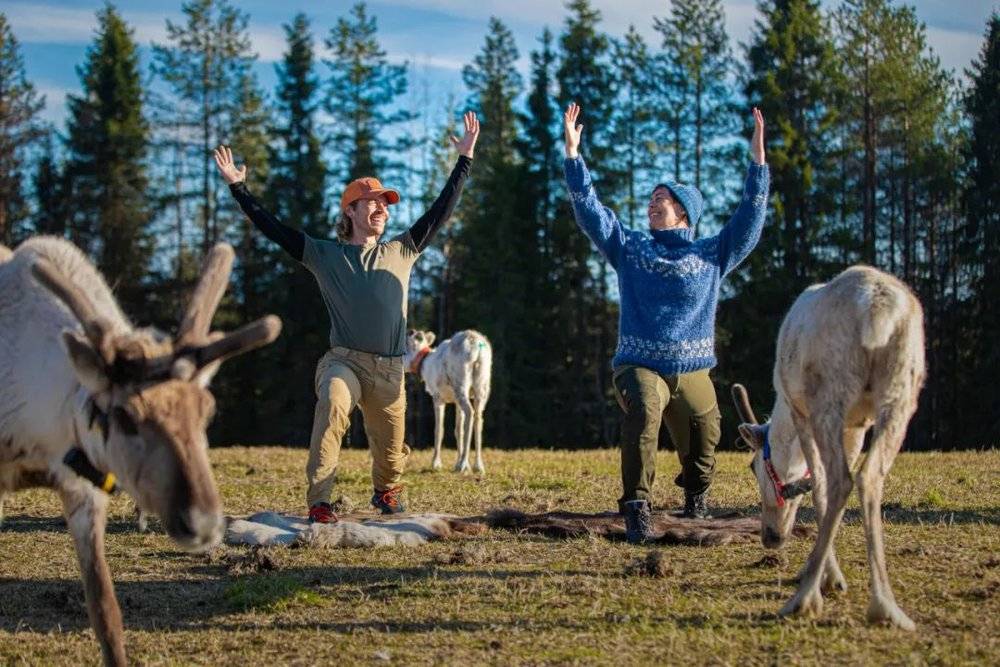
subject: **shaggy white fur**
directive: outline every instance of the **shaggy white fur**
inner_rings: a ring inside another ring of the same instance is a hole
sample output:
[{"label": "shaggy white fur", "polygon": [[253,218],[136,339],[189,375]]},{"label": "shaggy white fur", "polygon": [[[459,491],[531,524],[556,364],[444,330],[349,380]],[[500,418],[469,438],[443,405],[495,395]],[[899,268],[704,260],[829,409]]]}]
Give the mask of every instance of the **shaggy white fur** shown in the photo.
[{"label": "shaggy white fur", "polygon": [[453,532],[450,521],[454,517],[442,514],[414,514],[399,518],[354,520],[343,518],[335,524],[309,524],[304,517],[281,514],[273,512],[260,512],[244,519],[234,519],[230,521],[225,536],[226,544],[269,545],[295,545],[317,548],[408,546],[418,546],[433,540],[448,538]]}]

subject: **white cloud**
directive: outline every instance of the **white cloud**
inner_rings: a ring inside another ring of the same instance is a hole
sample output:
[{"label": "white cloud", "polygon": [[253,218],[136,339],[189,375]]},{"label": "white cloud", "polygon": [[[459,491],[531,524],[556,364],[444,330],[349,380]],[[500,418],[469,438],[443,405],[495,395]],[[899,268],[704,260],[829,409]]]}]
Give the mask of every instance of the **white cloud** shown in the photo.
[{"label": "white cloud", "polygon": [[[87,44],[92,40],[97,26],[95,11],[19,2],[11,2],[6,5],[4,11],[18,40],[24,43]],[[152,43],[163,43],[167,42],[166,19],[178,22],[184,19],[178,12],[142,12],[119,10],[123,18],[132,30],[135,41],[144,47]],[[263,62],[279,61],[285,48],[284,35],[280,28],[257,28],[251,22],[249,33],[252,47]]]}]

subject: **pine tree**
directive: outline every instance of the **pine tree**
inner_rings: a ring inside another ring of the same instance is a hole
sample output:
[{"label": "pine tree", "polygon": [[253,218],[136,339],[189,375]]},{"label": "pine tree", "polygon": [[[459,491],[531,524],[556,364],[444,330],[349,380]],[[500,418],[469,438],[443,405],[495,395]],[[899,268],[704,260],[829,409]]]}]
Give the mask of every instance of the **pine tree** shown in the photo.
[{"label": "pine tree", "polygon": [[[562,327],[553,342],[564,365],[557,373],[559,384],[555,392],[564,403],[553,407],[571,415],[563,435],[571,442],[613,442],[613,429],[617,427],[618,419],[612,408],[609,361],[614,352],[616,315],[609,298],[610,279],[606,262],[596,254],[586,236],[577,228],[568,201],[562,197],[552,233],[554,256],[559,258],[554,270],[553,283],[563,286],[553,318]],[[598,28],[602,16],[587,0],[570,0],[567,4],[569,14],[559,39],[560,56],[556,75],[561,109],[574,100],[582,107],[581,122],[585,127],[579,153],[586,159],[597,189],[606,205],[616,208],[622,196],[622,174],[616,168],[610,121],[615,103],[611,69],[608,61],[610,41]]]},{"label": "pine tree", "polygon": [[18,231],[18,227],[28,214],[26,197],[21,188],[21,183],[26,180],[26,150],[44,133],[37,117],[44,106],[44,98],[38,95],[33,85],[27,80],[19,44],[12,31],[4,13],[0,12],[0,244],[10,244]]},{"label": "pine tree", "polygon": [[538,265],[537,241],[533,222],[524,199],[509,194],[521,191],[523,171],[519,165],[517,152],[518,126],[513,104],[524,86],[516,68],[518,53],[511,31],[495,16],[490,21],[484,46],[471,63],[463,69],[463,78],[470,93],[469,105],[480,114],[482,132],[476,153],[475,172],[461,203],[463,224],[456,234],[455,269],[459,288],[456,321],[457,328],[476,327],[491,339],[495,355],[491,397],[488,409],[493,416],[490,433],[503,444],[508,444],[529,425],[524,411],[524,391],[531,382],[523,352],[530,350],[527,315],[531,307],[534,289],[532,280]]},{"label": "pine tree", "polygon": [[1000,431],[1000,393],[995,386],[995,370],[1000,367],[1000,354],[994,341],[1000,322],[996,305],[1000,300],[1000,14],[994,12],[988,20],[985,40],[978,58],[966,72],[971,82],[965,98],[965,108],[971,127],[971,135],[966,153],[969,169],[964,203],[968,221],[969,238],[968,263],[973,272],[971,317],[962,322],[961,327],[972,327],[975,332],[969,363],[963,366],[971,370],[972,376],[966,396],[970,404],[967,414],[972,417],[963,424],[973,432],[963,434],[968,444],[976,446],[997,441]]},{"label": "pine tree", "polygon": [[149,228],[153,213],[148,200],[146,166],[149,132],[142,105],[143,92],[139,72],[139,55],[130,30],[112,5],[97,12],[98,33],[79,72],[83,89],[81,96],[70,96],[67,147],[68,157],[66,170],[72,204],[71,235],[80,245],[96,254],[98,265],[128,313],[141,321],[145,315],[145,282],[152,253],[152,241]]},{"label": "pine tree", "polygon": [[402,164],[395,158],[407,149],[408,143],[405,136],[390,142],[386,137],[394,125],[409,120],[413,115],[408,111],[394,108],[394,100],[407,90],[407,69],[405,65],[391,65],[377,39],[377,23],[375,17],[369,16],[364,1],[353,5],[349,18],[340,18],[330,32],[325,44],[333,56],[324,63],[331,69],[327,84],[326,109],[334,121],[330,139],[337,154],[344,156],[342,163],[336,165],[335,173],[345,183],[362,176],[385,176],[385,172],[400,169]]},{"label": "pine tree", "polygon": [[732,55],[725,27],[725,15],[721,0],[672,0],[669,17],[654,18],[654,27],[663,36],[664,60],[661,79],[665,88],[662,103],[650,105],[659,110],[670,133],[667,138],[674,156],[674,171],[676,180],[689,180],[706,195],[706,211],[721,210],[722,196],[719,184],[727,177],[732,166],[730,138],[739,129],[734,110],[732,78],[734,72]]},{"label": "pine tree", "polygon": [[185,184],[182,196],[194,198],[198,203],[202,254],[216,242],[225,238],[226,233],[219,215],[220,205],[218,198],[224,194],[211,157],[212,149],[229,140],[234,132],[246,78],[255,58],[247,32],[248,16],[225,0],[191,0],[181,5],[186,21],[182,24],[167,20],[168,44],[153,46],[153,70],[167,83],[174,95],[166,112],[178,132],[177,143],[183,148],[185,160],[199,166],[190,183]]},{"label": "pine tree", "polygon": [[645,209],[647,197],[640,187],[652,188],[655,175],[655,137],[658,132],[658,124],[654,112],[656,79],[655,62],[644,40],[634,26],[630,26],[623,40],[613,42],[612,57],[616,95],[619,102],[612,120],[611,142],[617,147],[618,158],[615,170],[622,174],[622,194],[619,214],[628,228],[635,228],[640,211]]},{"label": "pine tree", "polygon": [[42,140],[42,151],[37,162],[32,183],[36,201],[32,224],[34,233],[61,236],[65,234],[69,210],[67,196],[68,185],[64,167],[57,156],[56,138],[54,131],[48,130]]},{"label": "pine tree", "polygon": [[747,261],[744,274],[729,277],[735,296],[720,303],[719,323],[721,329],[718,380],[744,382],[753,396],[770,396],[774,346],[780,321],[799,292],[818,278],[828,278],[832,272],[822,261],[819,244],[825,226],[835,213],[830,176],[836,172],[831,137],[834,121],[838,65],[827,25],[816,0],[767,0],[759,5],[761,17],[756,23],[748,51],[749,69],[744,86],[749,105],[760,107],[767,124],[767,159],[771,175],[771,200],[761,241]]},{"label": "pine tree", "polygon": [[[316,238],[328,238],[332,234],[330,215],[325,198],[327,174],[322,155],[322,141],[319,135],[317,117],[321,104],[310,23],[304,14],[297,14],[290,25],[284,25],[287,49],[281,62],[276,65],[277,77],[275,124],[272,133],[275,138],[270,155],[270,178],[264,200],[278,218]],[[282,430],[277,435],[282,442],[307,443],[309,438],[314,398],[313,377],[315,359],[301,350],[321,350],[327,345],[328,319],[326,309],[312,274],[282,253],[275,258],[281,269],[279,287],[268,297],[268,303],[284,319],[283,334],[271,347],[280,361],[285,388],[280,393]]]}]

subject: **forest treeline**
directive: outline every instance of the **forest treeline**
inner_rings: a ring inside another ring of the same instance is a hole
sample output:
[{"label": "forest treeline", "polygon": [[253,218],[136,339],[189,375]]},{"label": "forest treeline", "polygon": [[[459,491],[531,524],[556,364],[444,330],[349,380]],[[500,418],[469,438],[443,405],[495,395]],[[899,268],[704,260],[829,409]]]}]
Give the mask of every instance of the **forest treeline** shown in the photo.
[{"label": "forest treeline", "polygon": [[[663,0],[660,14],[635,18],[652,26],[656,39],[650,44],[633,25],[624,35],[608,34],[590,0],[568,0],[562,24],[543,31],[530,47],[530,73],[519,72],[520,50],[503,19],[490,19],[481,49],[462,71],[466,97],[437,110],[416,102],[414,68],[399,63],[380,46],[377,19],[361,1],[330,26],[314,26],[307,15],[289,16],[275,90],[264,90],[257,79],[249,15],[229,0],[190,0],[143,57],[128,24],[112,3],[97,10],[97,29],[78,70],[81,88],[70,96],[64,128],[41,122],[44,101],[27,76],[13,28],[0,12],[0,242],[13,246],[34,233],[69,237],[96,261],[134,322],[167,327],[175,321],[207,248],[221,240],[238,252],[233,282],[216,322],[225,329],[272,311],[286,323],[278,343],[230,363],[214,382],[220,409],[212,431],[213,443],[307,443],[312,418],[314,365],[326,346],[328,317],[312,278],[243,219],[211,162],[211,148],[226,142],[249,168],[249,185],[283,221],[328,238],[342,187],[355,176],[376,175],[405,194],[390,227],[400,231],[434,199],[455,160],[447,140],[462,110],[475,109],[483,122],[473,173],[451,224],[418,263],[410,289],[410,327],[432,329],[440,338],[470,326],[488,335],[494,346],[494,384],[485,424],[489,446],[589,447],[616,444],[620,417],[611,392],[609,363],[617,340],[617,299],[614,274],[576,227],[563,184],[560,110],[573,100],[583,106],[583,151],[602,199],[629,228],[643,229],[650,187],[669,178],[696,184],[707,200],[698,234],[715,234],[739,200],[754,105],[764,112],[773,190],[761,245],[725,285],[718,321],[716,382],[731,434],[730,383],[744,382],[760,412],[770,407],[774,343],[779,322],[800,290],[860,261],[896,274],[916,291],[925,309],[929,376],[906,443],[910,449],[988,447],[1000,443],[1000,353],[995,342],[1000,318],[1000,14],[985,17],[983,48],[964,72],[947,71],[927,44],[926,29],[913,8],[892,0],[847,0],[827,11],[816,0],[762,0],[748,44],[736,47],[727,34],[722,0]],[[411,382],[410,442],[426,446],[432,421],[417,383]]]}]

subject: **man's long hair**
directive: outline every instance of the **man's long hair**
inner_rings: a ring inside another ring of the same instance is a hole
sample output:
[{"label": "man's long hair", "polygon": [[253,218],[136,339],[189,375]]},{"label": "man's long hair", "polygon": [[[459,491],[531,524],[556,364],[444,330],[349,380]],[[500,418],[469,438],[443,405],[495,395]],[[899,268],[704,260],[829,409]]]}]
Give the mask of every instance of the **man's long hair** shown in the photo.
[{"label": "man's long hair", "polygon": [[[338,240],[342,243],[347,243],[350,241],[353,231],[353,221],[342,211],[337,215],[335,223],[335,229]],[[354,203],[347,206],[353,207]]]}]

